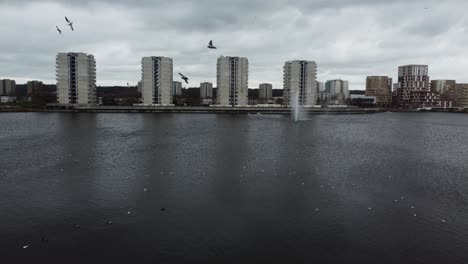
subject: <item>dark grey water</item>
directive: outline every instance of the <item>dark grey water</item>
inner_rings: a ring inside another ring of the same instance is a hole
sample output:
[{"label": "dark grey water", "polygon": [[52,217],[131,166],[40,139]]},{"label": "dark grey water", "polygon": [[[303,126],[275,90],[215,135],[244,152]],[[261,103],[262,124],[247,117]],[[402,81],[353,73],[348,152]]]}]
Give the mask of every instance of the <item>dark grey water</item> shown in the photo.
[{"label": "dark grey water", "polygon": [[[94,261],[98,259],[126,261],[130,263],[152,262],[157,263],[203,262],[226,263],[468,263],[468,115],[428,113],[420,114],[390,113],[370,115],[315,116],[294,125],[288,116],[246,115],[64,114],[20,113],[0,115],[0,258],[16,261]],[[74,224],[82,227],[75,231]]]}]

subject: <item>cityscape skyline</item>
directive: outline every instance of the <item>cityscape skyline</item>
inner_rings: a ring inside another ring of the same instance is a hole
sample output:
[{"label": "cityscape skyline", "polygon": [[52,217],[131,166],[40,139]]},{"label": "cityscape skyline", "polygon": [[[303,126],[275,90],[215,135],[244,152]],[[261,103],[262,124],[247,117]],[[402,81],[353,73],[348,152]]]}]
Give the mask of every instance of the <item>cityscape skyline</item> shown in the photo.
[{"label": "cityscape skyline", "polygon": [[[367,76],[365,94],[350,97],[349,81],[340,79],[328,80],[324,83],[317,80],[317,65],[316,61],[296,60],[284,62],[283,73],[282,105],[293,105],[297,104],[309,107],[320,105],[348,105],[353,101],[381,107],[397,106],[406,108],[427,107],[466,107],[467,95],[466,83],[457,83],[457,80],[450,80],[444,79],[430,80],[429,65],[413,64],[398,66],[398,82],[392,84],[392,79],[387,76]],[[199,90],[202,105],[243,106],[254,104],[275,104],[272,95],[272,84],[264,83],[259,85],[260,95],[258,102],[249,97],[249,58],[233,56],[220,56],[216,65],[217,77],[217,96],[209,100],[208,89],[213,90],[212,84],[208,82],[200,83]],[[56,54],[56,91],[57,103],[63,105],[97,105],[99,100],[96,96],[96,61],[93,55],[80,52],[70,52]],[[141,79],[138,83],[138,90],[141,94],[141,105],[173,106],[181,101],[174,98],[181,99],[183,95],[182,82],[174,80],[173,59],[168,57],[149,56],[141,59]],[[2,98],[2,103],[16,101],[16,80],[0,79],[0,94]],[[27,81],[27,96],[33,95],[35,90],[43,90],[43,83],[36,80]],[[189,77],[179,73],[180,78],[188,84]],[[210,84],[211,88],[207,87],[203,84]],[[131,87],[127,81],[127,87]]]},{"label": "cityscape skyline", "polygon": [[[174,58],[174,72],[183,72],[191,77],[193,83],[216,82],[216,71],[211,66],[221,54],[249,57],[250,78],[249,83],[253,88],[264,82],[272,83],[274,88],[282,87],[282,65],[285,61],[305,58],[316,61],[319,66],[317,80],[343,79],[349,81],[350,90],[364,90],[366,75],[387,76],[398,79],[393,66],[417,63],[431,65],[431,79],[455,79],[461,82],[468,82],[468,77],[462,70],[468,66],[467,53],[464,49],[466,24],[462,10],[465,3],[460,2],[457,10],[449,3],[438,4],[434,1],[414,1],[410,3],[397,2],[391,5],[384,3],[364,5],[364,1],[343,3],[338,1],[316,3],[276,1],[267,7],[257,1],[251,1],[248,12],[244,12],[242,5],[233,5],[234,11],[226,14],[219,5],[210,5],[210,0],[200,3],[201,7],[184,4],[184,15],[173,12],[180,6],[176,3],[159,4],[146,2],[136,4],[123,1],[116,3],[101,0],[85,4],[53,1],[46,3],[34,3],[30,1],[0,1],[0,7],[7,12],[0,19],[0,30],[10,36],[0,43],[0,79],[14,79],[21,84],[35,78],[49,84],[54,82],[52,54],[69,50],[78,50],[94,54],[99,66],[97,70],[98,85],[117,85],[136,84],[139,80],[139,58],[152,54]],[[55,29],[57,19],[63,20],[63,13],[73,18],[75,30],[72,34],[66,31],[60,36]],[[416,10],[421,15],[416,17],[404,13],[397,19],[390,14],[407,9]],[[211,38],[219,50],[207,50],[206,45]],[[21,16],[26,16],[36,21],[31,25],[22,23]],[[148,15],[154,11],[161,18],[157,23]],[[25,33],[34,41],[21,41]],[[164,41],[154,41],[153,37],[165,36]],[[446,23],[438,23],[441,16],[447,17]],[[106,14],[98,14],[94,10],[106,10]],[[21,36],[15,34],[21,26]],[[352,26],[347,25],[351,18],[354,22]],[[408,42],[420,43],[409,47]],[[320,41],[312,41],[310,36]],[[206,15],[213,19],[205,20]]]}]

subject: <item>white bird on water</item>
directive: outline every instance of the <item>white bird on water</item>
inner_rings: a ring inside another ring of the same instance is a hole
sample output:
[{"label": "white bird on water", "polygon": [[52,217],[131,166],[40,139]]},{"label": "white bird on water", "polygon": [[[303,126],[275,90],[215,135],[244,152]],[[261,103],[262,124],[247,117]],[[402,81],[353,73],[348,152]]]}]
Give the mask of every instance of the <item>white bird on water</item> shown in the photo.
[{"label": "white bird on water", "polygon": [[444,221],[442,218],[441,222],[443,223],[447,223],[445,219]]},{"label": "white bird on water", "polygon": [[26,249],[30,247],[30,245],[25,245],[24,244],[23,249]]}]

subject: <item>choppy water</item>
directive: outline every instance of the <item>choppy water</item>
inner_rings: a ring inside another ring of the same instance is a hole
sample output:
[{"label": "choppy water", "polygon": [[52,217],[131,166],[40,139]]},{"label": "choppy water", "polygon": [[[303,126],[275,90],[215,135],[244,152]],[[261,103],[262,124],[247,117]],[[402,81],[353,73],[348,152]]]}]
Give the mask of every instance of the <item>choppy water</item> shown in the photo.
[{"label": "choppy water", "polygon": [[294,124],[288,116],[263,115],[129,114],[79,114],[9,113],[0,115],[0,253],[2,259],[13,259],[17,261],[78,261],[103,259],[107,261],[166,263],[195,262],[212,263],[468,263],[468,116],[460,114],[426,113],[390,113],[369,115],[315,116]]}]

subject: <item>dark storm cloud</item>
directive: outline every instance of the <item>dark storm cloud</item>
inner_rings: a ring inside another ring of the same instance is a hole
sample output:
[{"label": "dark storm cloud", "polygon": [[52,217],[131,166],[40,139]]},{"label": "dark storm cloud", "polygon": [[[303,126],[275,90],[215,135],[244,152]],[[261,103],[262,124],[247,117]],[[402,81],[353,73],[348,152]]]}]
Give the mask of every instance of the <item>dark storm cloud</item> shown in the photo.
[{"label": "dark storm cloud", "polygon": [[[465,76],[461,69],[468,66],[464,47],[468,42],[464,10],[468,7],[464,1],[451,0],[443,2],[428,0],[407,1],[343,0],[332,0],[262,1],[258,0],[140,1],[107,0],[79,1],[28,1],[24,0],[0,1],[0,32],[3,36],[0,45],[0,77],[15,77],[21,82],[33,78],[54,82],[56,52],[81,51],[94,54],[97,60],[98,84],[117,84],[136,83],[140,77],[140,61],[143,56],[168,56],[174,58],[174,72],[182,71],[191,76],[192,85],[205,81],[215,82],[217,57],[221,55],[247,56],[250,63],[249,86],[254,87],[263,82],[272,82],[276,88],[281,88],[282,66],[286,60],[305,59],[318,61],[320,81],[336,78],[350,79],[352,88],[361,89],[366,75],[384,74],[395,77],[397,65],[409,63],[428,63],[433,78],[458,78],[461,82]],[[70,33],[64,23],[65,14],[75,22],[76,32]],[[205,46],[210,39],[214,40],[219,50],[207,50]],[[60,37],[55,30],[55,24],[66,30]]]}]

